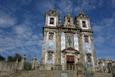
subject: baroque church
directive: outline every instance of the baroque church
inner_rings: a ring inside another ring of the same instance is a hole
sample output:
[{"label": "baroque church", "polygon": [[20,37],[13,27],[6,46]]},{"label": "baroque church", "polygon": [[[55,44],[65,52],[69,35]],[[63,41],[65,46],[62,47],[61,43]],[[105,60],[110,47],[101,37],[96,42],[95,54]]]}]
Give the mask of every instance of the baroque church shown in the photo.
[{"label": "baroque church", "polygon": [[83,64],[84,66],[93,70],[95,70],[95,63],[96,57],[95,50],[93,42],[93,34],[91,26],[89,17],[82,12],[78,13],[80,14],[74,18],[72,17],[70,13],[69,13],[64,17],[64,21],[63,23],[61,22],[60,21],[58,13],[54,10],[49,10],[46,15],[45,21],[45,25],[43,29],[43,36],[44,36],[42,52],[42,64],[46,64],[49,65],[47,69],[53,69],[52,65],[60,65],[63,71],[64,70],[71,70],[75,69],[75,65],[79,63]]},{"label": "baroque church", "polygon": [[84,12],[80,12],[78,15],[73,18],[71,14],[69,12],[64,18],[63,24],[61,21],[59,15],[56,10],[50,10],[46,13],[45,18],[45,24],[43,28],[43,36],[42,55],[41,63],[38,63],[38,62],[37,58],[34,58],[30,65],[31,65],[29,71],[24,68],[24,67],[29,65],[27,63],[24,57],[21,61],[22,62],[18,62],[18,59],[17,61],[12,63],[8,62],[0,62],[0,77],[115,77],[115,69],[115,61],[113,61],[109,59],[105,60],[106,59],[96,59],[96,53],[93,41],[93,33],[90,21],[90,19]]}]

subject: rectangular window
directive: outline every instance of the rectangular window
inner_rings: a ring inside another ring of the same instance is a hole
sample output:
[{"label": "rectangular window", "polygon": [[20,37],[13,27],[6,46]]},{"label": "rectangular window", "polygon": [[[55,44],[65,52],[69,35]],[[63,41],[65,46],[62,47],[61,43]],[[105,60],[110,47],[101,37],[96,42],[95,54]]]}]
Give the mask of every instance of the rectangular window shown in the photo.
[{"label": "rectangular window", "polygon": [[89,42],[89,38],[88,40],[89,37],[86,35],[84,35],[84,40],[87,44]]},{"label": "rectangular window", "polygon": [[84,28],[88,27],[86,25],[86,21],[82,21],[82,27],[86,27]]},{"label": "rectangular window", "polygon": [[91,54],[87,54],[87,62],[91,63]]},{"label": "rectangular window", "polygon": [[53,54],[53,53],[49,51],[47,57],[48,57],[47,60],[52,60]]},{"label": "rectangular window", "polygon": [[54,24],[54,18],[50,18],[50,24]]},{"label": "rectangular window", "polygon": [[53,32],[49,32],[49,40],[53,40],[54,33]]}]

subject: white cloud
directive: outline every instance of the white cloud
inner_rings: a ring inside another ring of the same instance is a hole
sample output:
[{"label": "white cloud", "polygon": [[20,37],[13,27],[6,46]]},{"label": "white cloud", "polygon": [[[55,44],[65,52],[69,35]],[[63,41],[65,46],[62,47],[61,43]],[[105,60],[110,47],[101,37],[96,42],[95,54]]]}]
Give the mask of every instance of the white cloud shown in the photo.
[{"label": "white cloud", "polygon": [[111,3],[112,3],[111,7],[114,8],[115,8],[115,0],[112,0]]},{"label": "white cloud", "polygon": [[17,35],[18,34],[24,34],[25,30],[25,27],[24,29],[22,25],[19,25],[14,28],[14,29]]},{"label": "white cloud", "polygon": [[31,0],[18,0],[24,5],[26,5],[31,3],[33,1]]},{"label": "white cloud", "polygon": [[40,50],[38,48],[42,46],[42,34],[38,33],[39,34],[32,34],[34,33],[31,27],[28,23],[30,23],[29,20],[25,20],[25,22],[21,24],[13,26],[12,25],[13,33],[16,35],[9,35],[11,36],[5,35],[0,35],[0,52],[5,51],[9,51],[16,52],[29,55],[29,54],[33,55],[39,53]]},{"label": "white cloud", "polygon": [[103,7],[104,5],[104,0],[78,0],[76,3],[76,8],[74,10],[78,12],[80,10],[88,11],[95,10],[97,8]]},{"label": "white cloud", "polygon": [[5,13],[1,11],[0,12],[0,27],[5,27],[14,26],[16,23],[17,22],[16,19]]},{"label": "white cloud", "polygon": [[[99,21],[95,24],[94,24],[93,28],[95,35],[95,40],[94,38],[95,42],[95,43],[97,47],[110,46],[115,44],[115,40],[114,42],[115,38],[115,37],[113,33],[115,33],[115,28],[114,24],[115,20],[115,16],[111,16],[113,17],[104,18],[103,20]],[[111,49],[111,48],[110,47],[110,49]]]},{"label": "white cloud", "polygon": [[106,40],[103,36],[98,36],[96,37],[95,38],[95,43],[99,46],[103,44]]},{"label": "white cloud", "polygon": [[71,0],[65,1],[67,0],[60,0],[60,3],[58,5],[59,9],[58,10],[61,14],[65,13],[66,14],[68,12],[72,12],[72,1]]},{"label": "white cloud", "polygon": [[[114,44],[115,44],[115,37],[111,39],[111,44]],[[114,45],[114,46],[115,46],[115,45]]]},{"label": "white cloud", "polygon": [[[37,1],[36,7],[39,13],[44,14],[46,14],[44,13],[50,10],[50,9],[54,9],[55,7],[55,1],[53,0],[48,1],[50,0],[43,0],[41,1]],[[41,6],[42,6],[42,7],[41,8]]]},{"label": "white cloud", "polygon": [[93,30],[96,32],[101,32],[103,28],[102,26],[96,25],[93,27]]},{"label": "white cloud", "polygon": [[[10,27],[12,28],[12,32],[14,33],[9,33],[11,32],[7,33],[8,32],[1,30],[3,29],[0,29],[0,33],[3,33],[1,34],[0,35],[0,52],[4,51],[13,52],[13,53],[16,52],[29,55],[29,54],[33,55],[39,53],[39,51],[42,50],[38,48],[41,48],[42,44],[42,35],[41,33],[35,34],[34,35],[34,30],[30,27],[32,27],[31,25],[35,26],[32,23],[32,17],[30,15],[26,16],[28,15],[24,15],[24,19],[26,19],[22,22],[24,23],[17,24],[17,22],[15,18],[5,13],[2,12],[4,11],[0,11],[0,28],[6,28]],[[47,7],[46,5],[45,7]]]},{"label": "white cloud", "polygon": [[29,26],[24,24],[19,24],[21,25],[18,25],[14,27],[13,27],[15,32],[17,35],[17,37],[20,37],[25,38],[23,37],[27,38],[30,38],[32,35],[32,30]]}]

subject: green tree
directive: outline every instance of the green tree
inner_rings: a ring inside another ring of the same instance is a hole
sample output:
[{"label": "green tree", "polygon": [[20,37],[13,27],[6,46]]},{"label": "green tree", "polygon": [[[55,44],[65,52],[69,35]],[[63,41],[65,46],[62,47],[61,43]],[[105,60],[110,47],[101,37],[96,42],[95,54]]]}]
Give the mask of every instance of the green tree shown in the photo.
[{"label": "green tree", "polygon": [[4,57],[0,55],[0,61],[5,61],[5,58]]},{"label": "green tree", "polygon": [[8,61],[11,62],[15,62],[16,60],[21,61],[22,57],[20,54],[16,53],[15,56],[8,56]]},{"label": "green tree", "polygon": [[15,62],[17,60],[20,62],[22,60],[22,56],[20,54],[16,53],[14,57]]},{"label": "green tree", "polygon": [[10,62],[14,62],[15,61],[13,56],[8,56],[7,61]]},{"label": "green tree", "polygon": [[24,70],[31,70],[31,65],[32,67],[31,63],[26,61],[24,64]]}]

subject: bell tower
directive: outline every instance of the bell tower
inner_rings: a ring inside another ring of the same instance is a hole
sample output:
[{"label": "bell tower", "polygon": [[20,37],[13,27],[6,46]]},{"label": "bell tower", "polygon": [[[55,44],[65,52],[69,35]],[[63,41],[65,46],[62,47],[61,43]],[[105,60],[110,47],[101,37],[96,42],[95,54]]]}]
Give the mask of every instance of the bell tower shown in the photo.
[{"label": "bell tower", "polygon": [[88,16],[83,13],[85,12],[80,12],[78,16],[77,17],[77,21],[76,19],[77,24],[80,29],[80,39],[81,37],[80,41],[81,43],[80,47],[82,54],[82,59],[83,63],[85,66],[86,67],[89,69],[95,68],[95,62],[96,58],[95,54],[96,56],[95,52],[93,40],[93,33],[91,27],[90,20]]},{"label": "bell tower", "polygon": [[45,25],[43,29],[43,33],[44,37],[42,49],[42,64],[55,64],[56,52],[56,39],[57,41],[56,37],[56,33],[57,29],[56,28],[58,24],[58,15],[56,11],[57,10],[49,10],[46,14]]},{"label": "bell tower", "polygon": [[48,11],[50,12],[46,13],[46,17],[45,26],[57,27],[55,26],[58,25],[58,15],[56,11],[54,10],[50,10]]}]

